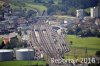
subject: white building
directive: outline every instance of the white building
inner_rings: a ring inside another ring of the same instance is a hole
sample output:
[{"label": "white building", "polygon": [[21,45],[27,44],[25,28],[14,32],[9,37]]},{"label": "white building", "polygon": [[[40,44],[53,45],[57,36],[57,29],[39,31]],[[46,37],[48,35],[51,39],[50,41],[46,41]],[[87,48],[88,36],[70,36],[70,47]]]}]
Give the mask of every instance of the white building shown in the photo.
[{"label": "white building", "polygon": [[78,9],[80,10],[76,10],[76,15],[79,19],[83,19],[85,15],[84,13],[84,9]]},{"label": "white building", "polygon": [[95,22],[96,25],[100,26],[100,19],[96,19]]},{"label": "white building", "polygon": [[91,15],[92,18],[96,18],[100,17],[100,7],[98,6],[99,7],[94,7],[90,9]]}]

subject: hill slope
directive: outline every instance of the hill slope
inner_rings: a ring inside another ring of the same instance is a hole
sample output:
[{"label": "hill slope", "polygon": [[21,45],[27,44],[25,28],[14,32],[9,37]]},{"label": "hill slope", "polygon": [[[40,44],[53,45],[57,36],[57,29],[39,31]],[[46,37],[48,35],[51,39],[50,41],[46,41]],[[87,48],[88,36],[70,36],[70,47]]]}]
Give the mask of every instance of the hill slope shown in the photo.
[{"label": "hill slope", "polygon": [[33,10],[38,9],[40,12],[46,10],[48,9],[44,6],[45,5],[39,4],[32,3],[32,0],[11,0],[9,1],[12,8],[14,9],[22,7],[22,8],[26,8],[28,10]]}]

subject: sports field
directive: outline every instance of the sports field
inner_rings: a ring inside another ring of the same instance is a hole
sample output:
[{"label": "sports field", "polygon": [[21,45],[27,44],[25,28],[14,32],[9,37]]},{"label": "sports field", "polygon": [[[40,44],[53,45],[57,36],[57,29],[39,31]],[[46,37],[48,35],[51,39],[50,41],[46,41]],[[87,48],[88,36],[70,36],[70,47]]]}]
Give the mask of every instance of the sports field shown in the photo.
[{"label": "sports field", "polygon": [[[68,57],[66,54],[65,57],[74,58],[75,58],[76,55],[78,57],[76,58],[90,57],[94,57],[96,52],[96,51],[100,50],[100,38],[94,37],[84,37],[86,38],[77,37],[74,35],[68,35],[68,37],[67,35],[65,39],[68,43],[69,41],[70,51],[68,54]],[[70,41],[72,41],[72,44],[70,44]]]}]

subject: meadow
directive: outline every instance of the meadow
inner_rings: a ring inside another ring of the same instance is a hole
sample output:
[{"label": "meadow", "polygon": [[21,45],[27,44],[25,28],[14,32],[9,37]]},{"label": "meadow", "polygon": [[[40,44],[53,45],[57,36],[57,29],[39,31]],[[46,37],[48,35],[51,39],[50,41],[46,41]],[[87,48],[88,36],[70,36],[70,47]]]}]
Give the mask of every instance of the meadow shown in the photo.
[{"label": "meadow", "polygon": [[36,65],[41,66],[46,66],[46,62],[44,61],[3,61],[5,62],[0,62],[0,66],[32,66],[30,65],[34,66],[38,66]]},{"label": "meadow", "polygon": [[[70,50],[67,55],[66,53],[65,56],[67,58],[73,58],[74,60],[75,57],[79,58],[90,57],[94,57],[97,50],[98,52],[100,49],[100,38],[94,37],[85,37],[85,38],[74,36],[76,35],[68,35],[68,37],[67,35],[65,39],[69,44]],[[72,43],[69,42],[72,41]]]}]

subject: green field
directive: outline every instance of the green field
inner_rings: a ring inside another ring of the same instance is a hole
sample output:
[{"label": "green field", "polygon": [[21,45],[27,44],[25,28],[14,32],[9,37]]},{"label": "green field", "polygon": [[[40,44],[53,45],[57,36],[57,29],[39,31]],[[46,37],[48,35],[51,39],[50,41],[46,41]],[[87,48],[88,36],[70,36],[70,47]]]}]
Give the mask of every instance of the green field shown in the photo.
[{"label": "green field", "polygon": [[44,61],[30,61],[32,62],[26,61],[3,61],[5,62],[0,62],[0,66],[27,66],[32,65],[37,66],[35,65],[42,66],[46,66],[46,62]]},{"label": "green field", "polygon": [[[47,9],[46,7],[40,4],[35,4],[25,3],[25,6],[22,8],[26,8],[27,10],[31,10],[38,9],[39,11],[43,11]],[[16,6],[12,4],[10,4],[13,9],[18,8],[20,7],[18,6]]]},{"label": "green field", "polygon": [[38,4],[32,4],[26,3],[26,8],[29,9],[27,8],[32,9],[39,9],[37,10],[42,11],[46,10],[48,9],[44,6],[40,4],[36,5]]},{"label": "green field", "polygon": [[3,40],[4,39],[0,38],[0,46],[1,44]]},{"label": "green field", "polygon": [[[95,56],[95,52],[99,50],[100,50],[100,38],[94,37],[89,37],[85,38],[77,37],[74,35],[68,35],[65,39],[68,43],[69,41],[70,51],[68,54],[69,59],[70,58],[75,58],[75,54],[78,58],[88,57],[92,57]],[[72,41],[72,44],[70,44],[70,41]],[[65,53],[65,57],[67,57],[66,55]]]}]

